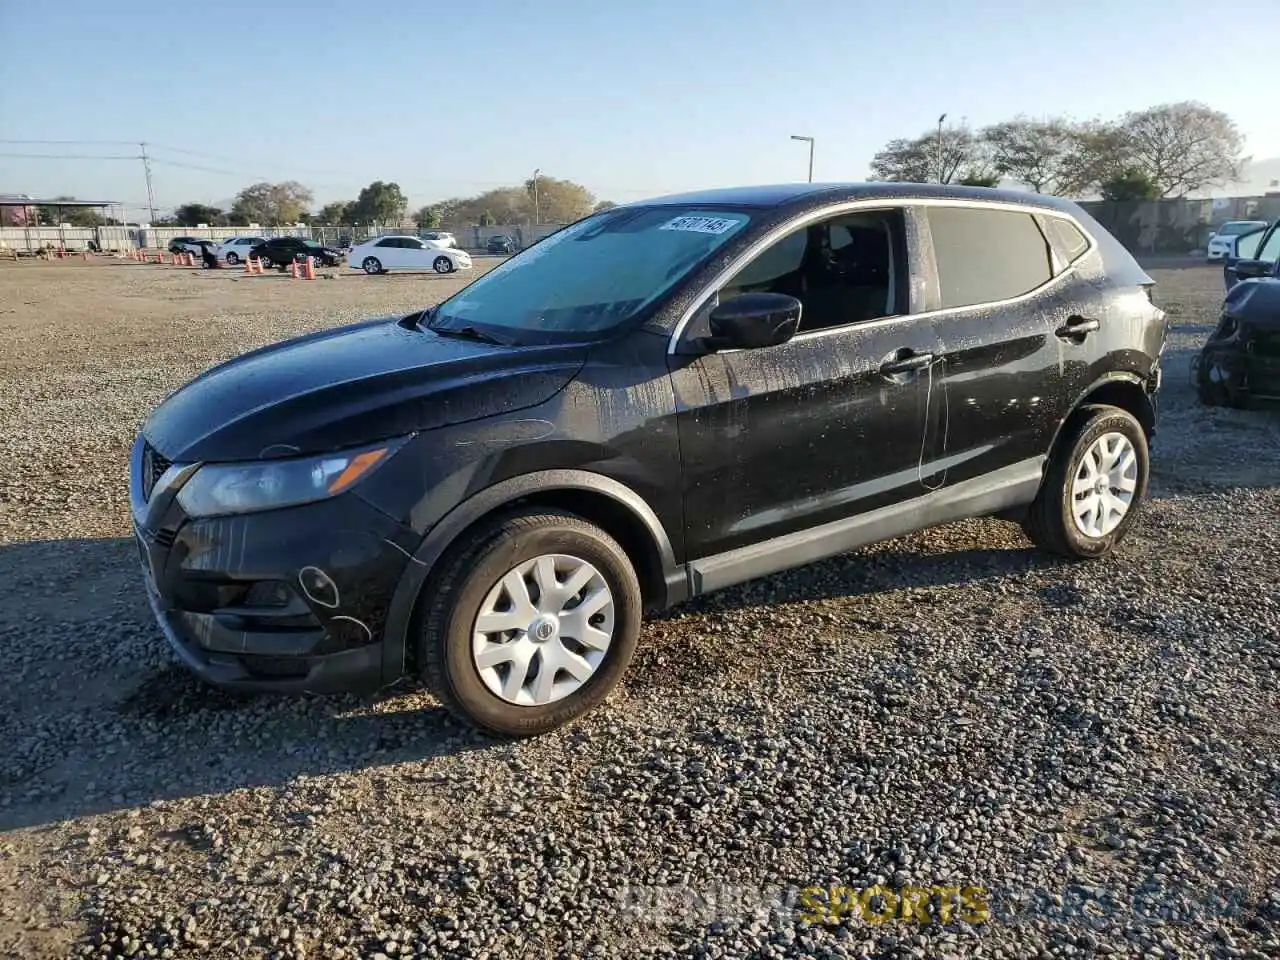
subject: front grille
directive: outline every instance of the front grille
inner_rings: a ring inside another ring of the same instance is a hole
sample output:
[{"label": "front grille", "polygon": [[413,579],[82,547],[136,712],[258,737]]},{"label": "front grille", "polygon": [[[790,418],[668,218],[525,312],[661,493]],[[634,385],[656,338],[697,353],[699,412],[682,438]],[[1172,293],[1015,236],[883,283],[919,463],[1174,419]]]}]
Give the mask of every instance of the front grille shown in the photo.
[{"label": "front grille", "polygon": [[156,483],[169,467],[172,462],[165,458],[148,443],[144,443],[142,462],[142,490],[144,498],[149,500]]}]

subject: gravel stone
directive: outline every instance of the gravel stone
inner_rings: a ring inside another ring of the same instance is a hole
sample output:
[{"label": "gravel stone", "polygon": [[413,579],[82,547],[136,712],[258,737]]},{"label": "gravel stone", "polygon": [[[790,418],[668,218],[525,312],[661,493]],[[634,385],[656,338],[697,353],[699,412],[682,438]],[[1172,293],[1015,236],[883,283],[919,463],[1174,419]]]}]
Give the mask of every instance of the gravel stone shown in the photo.
[{"label": "gravel stone", "polygon": [[[329,285],[102,261],[0,266],[0,575],[10,602],[0,609],[0,743],[0,955],[27,957],[319,958],[492,957],[1280,957],[1280,595],[1280,413],[1201,409],[1193,400],[1187,365],[1217,315],[1221,272],[1201,266],[1152,267],[1159,302],[1174,318],[1149,506],[1122,550],[1100,563],[1063,563],[1033,551],[1015,526],[991,519],[952,524],[703,598],[645,625],[634,666],[619,693],[584,721],[533,742],[503,743],[459,727],[415,681],[367,698],[234,697],[203,687],[176,664],[146,608],[130,538],[126,476],[128,448],[145,413],[177,386],[219,360],[293,334],[432,303],[464,282],[454,278],[341,276]],[[927,898],[929,924],[900,918],[910,888],[984,888],[972,913],[959,889]],[[858,895],[874,908],[902,899],[892,921],[867,922]]]}]

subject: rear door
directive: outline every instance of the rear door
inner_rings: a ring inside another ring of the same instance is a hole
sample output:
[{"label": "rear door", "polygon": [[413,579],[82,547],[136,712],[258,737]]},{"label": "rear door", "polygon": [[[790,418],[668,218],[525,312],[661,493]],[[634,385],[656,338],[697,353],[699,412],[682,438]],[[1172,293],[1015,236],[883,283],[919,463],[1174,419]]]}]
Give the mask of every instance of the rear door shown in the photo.
[{"label": "rear door", "polygon": [[[913,316],[906,218],[900,209],[842,214],[792,230],[742,265],[694,315],[670,357],[681,449],[688,558],[696,559],[909,499],[924,493],[920,470],[923,449],[929,442],[930,379],[935,337],[931,320]],[[695,341],[707,333],[706,318],[714,304],[742,292],[782,292],[799,298],[803,306],[800,330],[791,341],[767,349],[700,352]]]},{"label": "rear door", "polygon": [[[1099,326],[1106,322],[1106,292],[1080,280],[1074,265],[1092,249],[1089,239],[1069,220],[1017,207],[958,203],[922,206],[934,271],[929,292],[942,360],[935,372],[947,406],[947,432],[940,458],[929,471],[939,483],[952,484],[1031,460],[1047,452],[1058,423],[1089,384],[1092,371],[1100,359]],[[1061,244],[1063,253],[1056,252],[1049,235]]]}]

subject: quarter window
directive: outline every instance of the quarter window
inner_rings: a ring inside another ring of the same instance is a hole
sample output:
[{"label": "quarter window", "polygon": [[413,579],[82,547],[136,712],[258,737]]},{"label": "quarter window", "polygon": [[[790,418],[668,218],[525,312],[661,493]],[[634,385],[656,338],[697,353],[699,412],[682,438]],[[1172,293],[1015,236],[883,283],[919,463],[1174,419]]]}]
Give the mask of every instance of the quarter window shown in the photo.
[{"label": "quarter window", "polygon": [[1046,216],[1043,221],[1047,235],[1060,254],[1064,263],[1069,264],[1079,259],[1088,249],[1089,241],[1081,231],[1071,222],[1060,217]]},{"label": "quarter window", "polygon": [[1053,277],[1049,247],[1033,216],[1028,213],[973,207],[930,207],[927,211],[937,266],[942,309],[956,308],[1009,299],[1023,295],[1048,282]]}]

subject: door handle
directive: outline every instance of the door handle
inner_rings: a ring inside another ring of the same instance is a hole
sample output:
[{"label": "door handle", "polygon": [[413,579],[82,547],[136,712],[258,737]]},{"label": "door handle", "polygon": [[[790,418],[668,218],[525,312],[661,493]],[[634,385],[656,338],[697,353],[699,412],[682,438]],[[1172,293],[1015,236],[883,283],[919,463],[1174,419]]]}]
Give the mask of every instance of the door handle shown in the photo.
[{"label": "door handle", "polygon": [[1068,318],[1067,323],[1056,330],[1055,335],[1061,339],[1082,342],[1088,334],[1100,330],[1099,320],[1076,315]]},{"label": "door handle", "polygon": [[919,371],[927,368],[933,364],[935,358],[932,353],[917,353],[904,350],[895,353],[892,359],[886,361],[879,367],[881,375],[892,376]]}]

